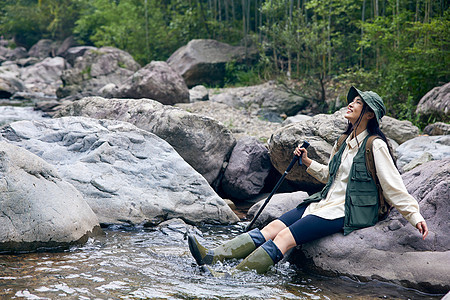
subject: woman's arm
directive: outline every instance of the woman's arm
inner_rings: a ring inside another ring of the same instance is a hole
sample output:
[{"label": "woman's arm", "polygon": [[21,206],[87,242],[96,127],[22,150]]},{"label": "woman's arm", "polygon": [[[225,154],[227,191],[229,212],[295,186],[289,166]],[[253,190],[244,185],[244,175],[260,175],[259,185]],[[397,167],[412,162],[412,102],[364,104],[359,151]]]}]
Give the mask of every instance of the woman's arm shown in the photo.
[{"label": "woman's arm", "polygon": [[[317,162],[313,160],[308,157],[308,151],[304,148],[302,148],[300,144],[294,151],[294,154],[302,157],[302,161],[303,163],[307,168],[307,173],[311,175],[319,181],[323,183],[327,183],[329,175],[329,170],[328,165],[324,165]],[[334,145],[330,158],[331,159],[336,152],[336,145]]]},{"label": "woman's arm", "polygon": [[417,228],[424,238],[428,235],[428,229],[426,223],[420,212],[418,202],[408,192],[398,171],[393,162],[388,150],[386,143],[380,139],[375,139],[373,143],[373,150],[376,172],[382,188],[385,197],[388,203],[396,208],[413,226]]}]

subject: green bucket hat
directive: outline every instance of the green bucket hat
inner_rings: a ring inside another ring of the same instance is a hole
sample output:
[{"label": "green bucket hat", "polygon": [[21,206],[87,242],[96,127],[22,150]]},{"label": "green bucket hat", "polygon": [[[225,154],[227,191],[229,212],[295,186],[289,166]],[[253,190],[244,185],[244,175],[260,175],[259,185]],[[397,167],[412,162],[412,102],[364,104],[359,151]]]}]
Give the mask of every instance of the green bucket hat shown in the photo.
[{"label": "green bucket hat", "polygon": [[349,103],[354,100],[355,97],[359,95],[366,104],[374,111],[376,118],[377,123],[380,125],[380,121],[383,116],[385,115],[386,111],[386,109],[382,99],[378,94],[372,91],[367,91],[363,92],[357,89],[353,86],[352,86],[349,91],[347,97],[347,102]]}]

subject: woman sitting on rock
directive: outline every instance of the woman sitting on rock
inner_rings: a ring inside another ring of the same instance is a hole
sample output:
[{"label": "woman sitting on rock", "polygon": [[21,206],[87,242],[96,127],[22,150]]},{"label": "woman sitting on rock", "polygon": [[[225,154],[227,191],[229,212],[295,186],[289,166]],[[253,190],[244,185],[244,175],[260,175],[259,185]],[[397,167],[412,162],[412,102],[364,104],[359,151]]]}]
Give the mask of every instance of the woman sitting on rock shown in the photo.
[{"label": "woman sitting on rock", "polygon": [[376,173],[385,198],[389,205],[394,206],[412,225],[416,227],[425,239],[428,233],[426,222],[419,212],[418,202],[408,193],[395,164],[385,136],[380,130],[379,123],[386,111],[383,101],[379,95],[371,91],[362,92],[351,86],[347,96],[348,105],[345,117],[350,123],[345,133],[349,135],[340,147],[334,146],[328,166],[309,159],[307,150],[298,146],[293,154],[301,156],[309,174],[326,184],[323,190],[307,198],[296,208],[284,214],[278,219],[273,221],[261,230],[255,229],[240,235],[212,250],[205,249],[192,235],[188,237],[190,251],[199,265],[210,264],[230,258],[245,258],[234,270],[242,270],[253,269],[262,274],[283,258],[284,254],[291,248],[341,231],[346,235],[354,230],[375,225],[378,220],[378,192],[376,184],[368,172],[365,161],[365,146],[369,136],[374,135],[381,137],[373,140],[372,148]]}]

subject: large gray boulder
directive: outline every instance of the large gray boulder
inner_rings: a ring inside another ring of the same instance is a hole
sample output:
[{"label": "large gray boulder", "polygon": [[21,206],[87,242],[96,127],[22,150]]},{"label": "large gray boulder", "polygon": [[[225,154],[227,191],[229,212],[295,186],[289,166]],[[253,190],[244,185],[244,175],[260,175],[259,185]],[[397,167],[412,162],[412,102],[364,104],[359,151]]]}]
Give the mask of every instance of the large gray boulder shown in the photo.
[{"label": "large gray boulder", "polygon": [[200,101],[190,103],[177,103],[175,106],[192,113],[209,117],[214,119],[220,122],[233,133],[233,136],[237,139],[249,136],[254,137],[263,142],[266,142],[274,132],[281,127],[281,123],[276,123],[265,120],[256,115],[249,114],[247,110],[232,107],[222,103],[214,102],[210,100]]},{"label": "large gray boulder", "polygon": [[179,154],[196,170],[205,177],[210,184],[217,178],[222,168],[223,163],[227,160],[235,144],[235,140],[230,131],[213,119],[190,113],[180,109],[165,105],[153,100],[145,99],[106,99],[99,97],[87,97],[62,108],[56,116],[84,116],[102,119],[111,119],[129,122],[142,129],[152,132],[172,145]]},{"label": "large gray boulder", "polygon": [[19,47],[13,48],[15,49],[0,46],[0,63],[4,61],[14,61],[28,57],[28,53],[26,49],[23,47]]},{"label": "large gray boulder", "polygon": [[64,40],[58,48],[55,55],[65,57],[65,55],[69,49],[77,46],[78,44],[74,37],[75,36],[69,36]]},{"label": "large gray boulder", "polygon": [[22,80],[25,86],[27,92],[40,93],[51,96],[56,97],[56,90],[62,85],[61,76],[63,72],[67,67],[65,60],[61,57],[52,57],[54,58],[47,57],[42,61],[27,67],[21,69],[20,71]]},{"label": "large gray boulder", "polygon": [[292,261],[303,268],[330,275],[343,275],[363,281],[375,279],[394,283],[431,293],[446,293],[450,288],[450,274],[448,270],[448,263],[450,259],[450,224],[447,219],[450,214],[450,180],[448,175],[450,171],[450,158],[426,163],[402,175],[403,180],[410,194],[414,196],[419,202],[421,212],[427,223],[430,232],[427,238],[423,241],[418,231],[410,224],[394,209],[386,220],[379,223],[373,227],[357,230],[346,236],[340,233],[297,247],[291,254]]},{"label": "large gray boulder", "polygon": [[183,77],[186,83],[189,88],[199,84],[217,85],[223,83],[225,72],[225,64],[232,61],[242,61],[246,55],[246,49],[243,47],[235,47],[215,40],[201,39],[192,40],[186,45],[180,48],[170,56],[167,62],[171,67]]},{"label": "large gray boulder", "polygon": [[433,160],[439,160],[444,159],[450,157],[450,135],[443,135],[441,136],[420,136],[410,140],[404,143],[396,148],[397,165],[400,169],[415,159],[420,158],[424,153],[428,153],[432,155]]},{"label": "large gray boulder", "polygon": [[[254,227],[262,228],[267,225],[272,221],[278,218],[285,213],[297,207],[303,200],[309,196],[308,193],[301,191],[289,193],[282,193],[274,194],[256,221]],[[262,200],[251,206],[247,213],[247,217],[249,220],[253,219],[264,203],[267,199],[267,197],[263,200]]]},{"label": "large gray boulder", "polygon": [[67,97],[72,95],[78,98],[82,95],[98,95],[101,88],[108,84],[112,83],[118,86],[125,81],[139,69],[140,65],[133,59],[131,55],[124,51],[111,47],[104,47],[97,49],[91,49],[84,52],[83,56],[79,56],[75,61],[73,68],[69,68],[63,72],[61,78],[64,85],[57,90],[57,97],[62,98]]},{"label": "large gray boulder", "polygon": [[238,218],[220,197],[215,193],[206,180],[184,161],[168,143],[149,132],[140,129],[129,123],[111,120],[102,120],[80,117],[67,117],[40,121],[22,121],[13,123],[1,129],[0,134],[6,139],[29,150],[55,166],[63,178],[74,185],[82,194],[102,224],[142,224],[153,225],[172,218],[181,218],[187,222],[197,224],[204,222],[226,224],[237,222]]},{"label": "large gray boulder", "polygon": [[406,120],[402,121],[396,119],[388,116],[383,116],[380,128],[386,136],[393,140],[400,145],[401,144],[418,136],[420,132],[418,127],[414,126],[411,122]]},{"label": "large gray boulder", "polygon": [[130,98],[137,99],[146,98],[155,100],[167,105],[172,105],[176,103],[190,103],[189,91],[182,77],[177,73],[165,62],[157,61],[153,61],[138,71],[129,78],[123,84],[119,86],[117,90],[112,92],[110,96],[118,98]]},{"label": "large gray boulder", "polygon": [[0,67],[0,98],[8,99],[14,94],[25,90],[25,86],[21,79],[20,68],[16,63],[12,62],[4,62]]},{"label": "large gray boulder", "polygon": [[59,47],[59,43],[48,39],[42,39],[32,46],[28,52],[28,56],[36,57],[40,59],[44,59],[48,57],[52,57],[56,56],[56,53]]},{"label": "large gray boulder", "polygon": [[[292,160],[295,148],[305,140],[309,142],[311,146],[308,149],[308,157],[323,164],[327,164],[334,143],[342,132],[346,129],[347,123],[339,111],[331,115],[321,114],[305,121],[291,124],[283,127],[275,131],[268,142],[269,154],[273,165],[282,175]],[[308,191],[315,191],[321,188],[322,184],[306,172],[305,166],[298,166],[296,165],[285,178],[298,185],[300,189]]]},{"label": "large gray boulder", "polygon": [[435,136],[436,135],[450,135],[450,124],[441,122],[435,122],[437,123],[430,124],[425,127],[423,131],[424,134]]},{"label": "large gray boulder", "polygon": [[251,198],[259,194],[264,187],[266,179],[267,178],[272,167],[270,161],[270,159],[267,148],[255,138],[251,137],[239,139],[233,150],[223,177],[221,182],[223,191],[229,196],[234,199],[243,200]]},{"label": "large gray boulder", "polygon": [[281,113],[291,117],[296,114],[301,110],[307,107],[309,103],[305,98],[294,94],[285,88],[271,81],[260,85],[246,87],[228,88],[219,89],[215,90],[211,89],[209,98],[213,101],[223,103],[235,108],[243,109],[252,114],[259,115],[260,117],[267,118],[269,113],[273,115],[271,117],[281,122]]},{"label": "large gray boulder", "polygon": [[427,93],[422,98],[419,102],[416,109],[416,114],[420,114],[426,116],[426,117],[435,116],[448,121],[450,117],[450,82],[440,86],[434,88]]},{"label": "large gray boulder", "polygon": [[3,77],[0,72],[0,99],[7,99],[11,97],[13,95],[26,89],[22,81],[19,79],[11,77]]},{"label": "large gray boulder", "polygon": [[209,100],[209,94],[208,90],[205,86],[201,85],[199,85],[192,87],[189,91],[190,98],[190,102],[204,101]]},{"label": "large gray boulder", "polygon": [[91,50],[98,50],[98,48],[91,46],[74,46],[76,47],[71,47],[59,55],[66,59],[67,62],[72,66],[74,66],[76,61],[78,57],[82,57],[85,53],[86,51]]},{"label": "large gray boulder", "polygon": [[0,140],[0,252],[13,252],[32,251],[42,248],[65,247],[73,244],[86,242],[88,237],[101,232],[97,217],[80,194],[74,187],[59,176],[55,168],[37,156],[24,149]]}]

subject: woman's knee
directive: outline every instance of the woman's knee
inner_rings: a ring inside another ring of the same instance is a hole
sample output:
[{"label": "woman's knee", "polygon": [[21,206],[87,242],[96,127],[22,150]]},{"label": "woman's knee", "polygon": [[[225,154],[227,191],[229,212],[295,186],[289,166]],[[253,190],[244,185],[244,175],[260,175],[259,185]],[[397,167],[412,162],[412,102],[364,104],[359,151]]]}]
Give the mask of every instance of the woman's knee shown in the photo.
[{"label": "woman's knee", "polygon": [[288,240],[294,239],[292,234],[289,228],[287,226],[286,228],[282,230],[276,235],[275,239],[279,239],[287,241]]},{"label": "woman's knee", "polygon": [[272,239],[272,240],[284,229],[288,227],[284,224],[284,223],[279,220],[274,220],[263,228],[261,231],[266,240]]},{"label": "woman's knee", "polygon": [[296,242],[294,237],[292,233],[289,228],[285,228],[278,233],[274,239],[274,242],[279,248],[283,254],[287,252],[291,248],[296,246]]}]

